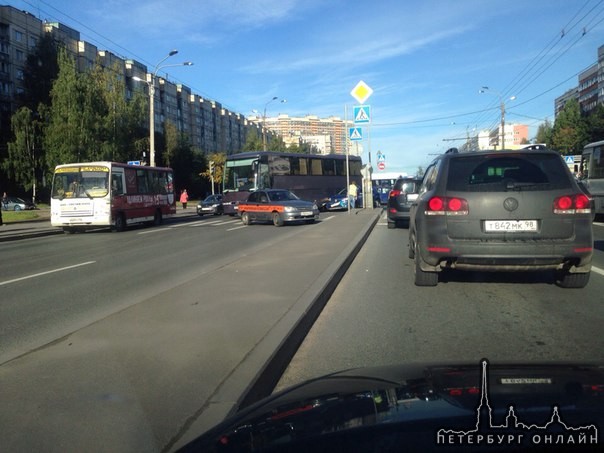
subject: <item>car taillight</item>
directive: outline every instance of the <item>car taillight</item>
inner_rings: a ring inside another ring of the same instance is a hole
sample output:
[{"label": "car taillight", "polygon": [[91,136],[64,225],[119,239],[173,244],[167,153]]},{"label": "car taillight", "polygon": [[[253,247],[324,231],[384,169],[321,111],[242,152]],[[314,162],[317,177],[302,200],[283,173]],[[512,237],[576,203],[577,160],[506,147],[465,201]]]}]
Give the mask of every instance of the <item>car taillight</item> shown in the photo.
[{"label": "car taillight", "polygon": [[556,214],[587,214],[591,213],[590,200],[585,194],[578,194],[574,195],[567,195],[558,197],[554,200],[553,211]]},{"label": "car taillight", "polygon": [[425,212],[426,215],[468,215],[469,211],[467,200],[455,197],[431,197],[427,204],[427,208]]},{"label": "car taillight", "polygon": [[400,195],[402,191],[393,189],[389,193],[389,197],[396,197]]}]

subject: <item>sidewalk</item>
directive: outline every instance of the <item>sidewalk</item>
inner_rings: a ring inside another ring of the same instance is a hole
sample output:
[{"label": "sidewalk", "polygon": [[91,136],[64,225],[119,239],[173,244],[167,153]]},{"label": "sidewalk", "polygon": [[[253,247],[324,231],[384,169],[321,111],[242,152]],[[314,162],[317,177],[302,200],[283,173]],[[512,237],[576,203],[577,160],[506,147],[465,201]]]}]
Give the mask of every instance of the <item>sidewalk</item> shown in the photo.
[{"label": "sidewalk", "polygon": [[[5,427],[1,440],[7,451],[88,451],[92,452],[173,451],[216,424],[243,405],[269,392],[338,283],[377,222],[382,211],[361,209],[350,215],[343,214],[304,229],[293,242],[285,239],[278,243],[279,253],[267,253],[266,249],[258,249],[216,270],[202,279],[193,280],[98,321],[51,344],[4,364],[0,368],[1,395],[0,426]],[[337,235],[324,233],[337,231]]]}]

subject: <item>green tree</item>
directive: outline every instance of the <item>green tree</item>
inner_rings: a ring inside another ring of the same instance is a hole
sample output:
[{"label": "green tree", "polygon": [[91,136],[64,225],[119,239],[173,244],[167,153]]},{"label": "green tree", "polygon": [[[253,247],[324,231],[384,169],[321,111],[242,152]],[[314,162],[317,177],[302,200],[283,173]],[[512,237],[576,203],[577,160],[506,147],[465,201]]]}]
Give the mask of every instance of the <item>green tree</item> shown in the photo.
[{"label": "green tree", "polygon": [[552,136],[552,147],[564,155],[580,154],[585,144],[589,142],[588,126],[586,120],[582,117],[579,104],[577,100],[573,99],[566,103],[565,107],[558,113],[553,127]]},{"label": "green tree", "polygon": [[587,118],[589,133],[589,142],[592,142],[604,140],[604,105],[598,104],[595,109],[591,112]]},{"label": "green tree", "polygon": [[256,127],[248,127],[246,135],[246,140],[243,146],[242,151],[257,151],[263,149],[263,144],[261,135]]},{"label": "green tree", "polygon": [[99,93],[103,102],[97,106],[103,114],[101,124],[100,134],[102,159],[123,162],[130,160],[138,160],[142,153],[139,151],[148,145],[148,134],[140,127],[143,123],[147,109],[147,96],[142,92],[136,91],[131,99],[127,100],[127,89],[120,65],[116,63],[112,68],[105,68],[98,63],[90,74],[89,82],[94,84],[94,92]]},{"label": "green tree", "polygon": [[223,176],[224,166],[226,159],[226,154],[222,153],[213,153],[207,156],[207,165],[204,171],[198,174],[200,176],[208,181],[211,181],[210,162],[212,162],[213,166],[214,192],[220,192],[221,185]]},{"label": "green tree", "polygon": [[284,151],[286,148],[286,146],[283,139],[280,135],[274,134],[267,134],[267,151]]},{"label": "green tree", "polygon": [[207,167],[206,161],[200,150],[194,150],[187,136],[177,129],[176,125],[169,121],[164,123],[164,134],[166,142],[166,149],[162,156],[164,165],[173,168],[176,188],[178,192],[183,189],[187,189],[190,195],[195,194],[205,193],[206,184],[199,174],[199,169]]},{"label": "green tree", "polygon": [[552,140],[553,130],[551,123],[547,119],[545,122],[539,125],[535,139],[535,143],[542,143],[547,145],[545,146],[551,147]]},{"label": "green tree", "polygon": [[47,113],[47,123],[44,140],[48,163],[51,168],[60,163],[78,162],[90,160],[98,160],[104,157],[102,143],[103,120],[108,111],[103,101],[103,94],[99,88],[98,84],[91,83],[91,77],[89,73],[80,73],[76,70],[75,61],[62,49],[59,53],[59,74],[53,86],[51,93],[51,104]]},{"label": "green tree", "polygon": [[314,154],[318,153],[318,149],[313,145],[300,139],[300,142],[295,144],[290,145],[287,149],[287,152],[293,153],[306,154]]},{"label": "green tree", "polygon": [[34,189],[33,199],[35,199],[35,189],[38,185],[37,183],[44,170],[44,157],[41,151],[41,142],[42,130],[40,121],[36,119],[36,115],[27,107],[21,107],[11,118],[11,123],[14,140],[8,143],[8,157],[3,164],[3,167],[11,178],[27,190]]}]

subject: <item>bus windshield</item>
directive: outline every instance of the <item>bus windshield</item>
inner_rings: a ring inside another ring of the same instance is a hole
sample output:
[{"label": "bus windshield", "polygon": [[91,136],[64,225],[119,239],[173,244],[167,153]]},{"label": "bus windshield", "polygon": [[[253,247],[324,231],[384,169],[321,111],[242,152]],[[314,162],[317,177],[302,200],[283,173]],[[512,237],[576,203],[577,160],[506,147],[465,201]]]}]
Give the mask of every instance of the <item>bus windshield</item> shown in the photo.
[{"label": "bus windshield", "polygon": [[252,190],[256,188],[256,170],[258,166],[258,158],[249,158],[251,159],[231,160],[227,160],[224,172],[224,191]]},{"label": "bus windshield", "polygon": [[102,198],[107,196],[108,192],[108,188],[109,168],[100,166],[98,167],[68,167],[57,169],[53,179],[52,192],[52,198],[62,199],[65,198]]}]

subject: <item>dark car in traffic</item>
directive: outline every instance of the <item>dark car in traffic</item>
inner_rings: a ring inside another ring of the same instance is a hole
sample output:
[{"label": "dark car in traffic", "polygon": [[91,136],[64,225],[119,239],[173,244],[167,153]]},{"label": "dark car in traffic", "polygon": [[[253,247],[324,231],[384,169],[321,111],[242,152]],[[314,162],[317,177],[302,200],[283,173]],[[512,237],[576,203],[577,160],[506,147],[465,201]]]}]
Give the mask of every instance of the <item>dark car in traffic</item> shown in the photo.
[{"label": "dark car in traffic", "polygon": [[251,193],[246,201],[239,203],[238,211],[244,225],[248,225],[255,221],[262,222],[271,222],[276,226],[281,226],[285,223],[292,222],[297,222],[312,223],[319,218],[319,210],[317,206],[314,202],[303,200],[297,197],[293,192],[283,189],[265,189],[256,191]]},{"label": "dark car in traffic", "polygon": [[473,271],[553,271],[558,286],[569,288],[583,288],[589,281],[593,251],[592,213],[590,199],[579,187],[559,153],[548,149],[507,151],[449,152],[436,158],[427,169],[417,199],[412,205],[409,229],[409,258],[414,260],[415,284],[419,286],[434,286],[438,284],[439,272],[449,269]]},{"label": "dark car in traffic", "polygon": [[206,214],[221,215],[223,212],[222,195],[218,194],[213,194],[215,195],[210,195],[203,200],[198,203],[197,208],[197,213],[200,217]]},{"label": "dark car in traffic", "polygon": [[408,226],[409,222],[411,205],[418,195],[419,187],[421,183],[421,179],[413,178],[398,178],[389,193],[387,204],[387,225],[390,230],[399,226]]},{"label": "dark car in traffic", "polygon": [[[319,202],[319,209],[322,211],[327,211],[348,210],[348,192],[346,188],[339,190],[338,193],[324,199]],[[363,192],[359,190],[356,202],[356,208],[363,207]],[[374,207],[380,206],[379,193],[374,190],[373,193]]]}]

